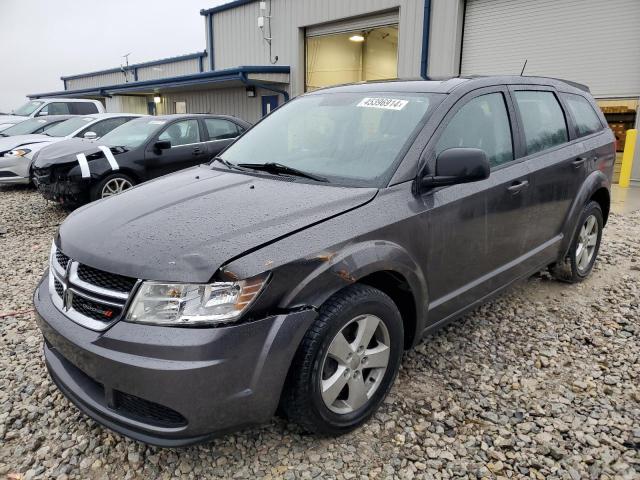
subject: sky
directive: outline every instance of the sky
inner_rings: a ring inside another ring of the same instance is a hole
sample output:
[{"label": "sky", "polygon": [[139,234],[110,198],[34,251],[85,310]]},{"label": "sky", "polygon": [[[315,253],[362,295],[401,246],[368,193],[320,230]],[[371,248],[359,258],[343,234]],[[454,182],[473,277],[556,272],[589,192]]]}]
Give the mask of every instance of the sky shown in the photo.
[{"label": "sky", "polygon": [[60,77],[120,66],[124,54],[131,52],[129,63],[136,63],[205,50],[204,18],[199,14],[199,10],[225,3],[229,0],[0,0],[0,93],[0,112],[9,112],[27,101],[26,94],[62,90],[63,86]]}]

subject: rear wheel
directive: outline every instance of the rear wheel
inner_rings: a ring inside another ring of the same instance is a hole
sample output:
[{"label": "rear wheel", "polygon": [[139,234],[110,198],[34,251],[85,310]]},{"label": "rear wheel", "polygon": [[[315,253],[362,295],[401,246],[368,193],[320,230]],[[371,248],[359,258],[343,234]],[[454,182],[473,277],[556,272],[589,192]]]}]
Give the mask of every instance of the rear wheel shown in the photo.
[{"label": "rear wheel", "polygon": [[387,394],[399,369],[403,348],[403,326],[400,314],[394,302],[386,294],[372,287],[356,284],[337,293],[322,306],[318,317],[304,337],[291,366],[282,400],[282,408],[287,417],[308,431],[321,434],[334,435],[345,433],[361,425],[373,414]]},{"label": "rear wheel", "polygon": [[551,266],[551,272],[557,279],[570,282],[572,283],[582,281],[591,273],[599,250],[604,222],[601,207],[597,202],[591,201],[584,208],[579,221],[579,226],[576,232],[569,251],[564,260]]},{"label": "rear wheel", "polygon": [[135,185],[135,181],[127,175],[120,173],[116,173],[108,176],[103,179],[91,189],[91,200],[94,201],[100,199],[105,198],[119,194],[131,188]]}]

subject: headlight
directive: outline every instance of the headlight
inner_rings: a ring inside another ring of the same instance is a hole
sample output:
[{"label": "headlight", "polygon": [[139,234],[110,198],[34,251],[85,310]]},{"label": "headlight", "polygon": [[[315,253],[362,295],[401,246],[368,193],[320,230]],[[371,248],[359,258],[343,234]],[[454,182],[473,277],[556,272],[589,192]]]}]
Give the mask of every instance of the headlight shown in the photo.
[{"label": "headlight", "polygon": [[17,157],[23,157],[30,153],[31,151],[30,149],[24,148],[19,148],[21,149],[16,149],[9,152],[9,155]]},{"label": "headlight", "polygon": [[131,322],[162,325],[185,326],[194,326],[222,324],[236,321],[248,308],[265,286],[268,279],[268,273],[248,279],[234,282],[218,282],[210,284],[189,284],[163,283],[151,281],[143,282],[128,310],[126,320]]}]

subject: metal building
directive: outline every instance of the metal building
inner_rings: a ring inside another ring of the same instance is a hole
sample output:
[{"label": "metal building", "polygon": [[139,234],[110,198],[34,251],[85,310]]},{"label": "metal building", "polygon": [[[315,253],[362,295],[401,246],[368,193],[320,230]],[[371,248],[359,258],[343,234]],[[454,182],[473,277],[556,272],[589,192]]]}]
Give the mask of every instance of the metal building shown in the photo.
[{"label": "metal building", "polygon": [[[637,113],[640,94],[640,0],[408,0],[235,0],[223,5],[200,11],[204,21],[204,51],[192,54],[103,71],[63,77],[64,90],[30,95],[30,97],[81,96],[103,99],[108,110],[147,113],[211,112],[236,115],[253,122],[292,96],[327,85],[366,80],[483,74],[520,73],[526,60],[525,75],[542,75],[569,79],[589,85],[617,136],[620,149],[624,147],[625,131],[638,123]],[[640,181],[640,161],[636,161],[633,176]]]}]

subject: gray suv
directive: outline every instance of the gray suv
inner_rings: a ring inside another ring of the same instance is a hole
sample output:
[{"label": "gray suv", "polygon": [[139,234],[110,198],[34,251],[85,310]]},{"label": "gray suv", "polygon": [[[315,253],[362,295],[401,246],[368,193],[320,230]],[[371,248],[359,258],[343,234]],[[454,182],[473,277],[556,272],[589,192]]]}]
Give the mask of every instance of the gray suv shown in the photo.
[{"label": "gray suv", "polygon": [[66,396],[84,412],[109,428],[142,441],[170,447],[202,441],[216,434],[269,420],[277,409],[312,433],[338,435],[363,424],[382,402],[397,375],[403,352],[427,335],[503,291],[514,282],[547,268],[564,281],[582,281],[592,271],[609,211],[611,178],[614,162],[614,137],[586,87],[554,79],[523,77],[488,77],[439,81],[404,81],[338,86],[300,96],[270,114],[209,163],[156,179],[75,211],[61,226],[51,249],[50,266],[33,295],[39,324],[45,338],[44,355],[51,377]]}]

